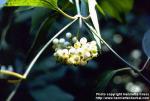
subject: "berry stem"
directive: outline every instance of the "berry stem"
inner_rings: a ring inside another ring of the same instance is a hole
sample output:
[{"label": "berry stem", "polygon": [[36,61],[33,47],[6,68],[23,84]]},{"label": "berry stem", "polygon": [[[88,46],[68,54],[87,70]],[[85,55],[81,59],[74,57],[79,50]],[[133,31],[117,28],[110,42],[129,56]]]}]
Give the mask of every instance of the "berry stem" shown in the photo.
[{"label": "berry stem", "polygon": [[7,101],[11,101],[11,100],[15,94],[18,89],[20,85],[22,80],[21,79],[19,83],[17,83],[17,86],[16,84],[15,88],[10,94],[6,100]]},{"label": "berry stem", "polygon": [[79,26],[81,29],[82,25],[82,18],[80,8],[79,0],[75,0],[77,12],[77,15],[79,15]]}]

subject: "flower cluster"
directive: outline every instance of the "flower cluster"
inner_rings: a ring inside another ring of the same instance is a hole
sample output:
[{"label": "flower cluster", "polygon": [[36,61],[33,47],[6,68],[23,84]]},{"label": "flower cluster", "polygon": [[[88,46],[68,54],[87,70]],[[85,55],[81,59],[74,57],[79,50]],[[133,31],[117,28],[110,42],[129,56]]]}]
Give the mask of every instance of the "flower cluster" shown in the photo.
[{"label": "flower cluster", "polygon": [[57,39],[57,38],[53,40],[53,47],[55,50],[54,56],[55,56],[58,61],[68,64],[79,65],[86,65],[88,61],[94,58],[95,57],[97,57],[98,53],[96,41],[94,41],[88,42],[86,38],[84,37],[83,37],[79,40],[78,41],[77,37],[72,37],[72,34],[68,32],[67,34],[66,32],[66,38],[70,41],[67,41],[67,40],[63,38]]}]

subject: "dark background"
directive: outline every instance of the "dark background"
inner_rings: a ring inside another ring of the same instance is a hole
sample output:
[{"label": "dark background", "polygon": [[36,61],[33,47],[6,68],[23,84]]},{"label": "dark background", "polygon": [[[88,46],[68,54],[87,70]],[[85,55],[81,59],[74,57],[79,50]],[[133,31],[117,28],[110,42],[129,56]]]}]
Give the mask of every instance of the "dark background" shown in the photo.
[{"label": "dark background", "polygon": [[[98,84],[104,76],[102,74],[109,70],[122,68],[128,66],[120,60],[110,51],[104,46],[102,52],[98,57],[91,61],[85,66],[70,66],[63,64],[59,63],[52,57],[53,51],[51,47],[47,49],[37,62],[27,79],[22,82],[19,88],[12,101],[95,101],[95,96],[96,88]],[[13,13],[16,8],[15,7],[11,8],[4,8],[0,10],[0,33],[3,33],[9,22],[9,28],[4,41],[7,43],[3,44],[1,40],[0,49],[0,65],[5,65],[7,68],[10,64],[14,67],[14,71],[23,74],[26,68],[26,67],[44,43],[46,43],[50,38],[52,36],[62,28],[69,21],[61,15],[58,15],[55,22],[51,26],[48,31],[45,31],[46,34],[44,34],[38,44],[39,46],[37,50],[32,53],[28,54],[28,51],[32,44],[35,37],[35,32],[37,31],[38,25],[31,30],[31,18],[27,16],[35,13],[29,12],[24,14],[23,17],[19,17]],[[112,18],[107,18],[102,17],[100,21],[100,25],[102,33],[103,38],[123,57],[132,64],[138,67],[142,67],[144,64],[147,58],[142,48],[142,38],[145,32],[150,29],[150,0],[135,0],[134,6],[132,11],[123,17],[123,21],[122,23]],[[129,92],[127,88],[126,89],[127,84],[131,83],[135,84],[139,86],[142,85],[142,92],[149,92],[149,87],[148,83],[135,73],[127,71],[123,71],[118,73],[111,79],[104,92]],[[16,78],[6,77],[1,77],[0,84],[0,101],[5,101],[6,98],[13,89],[15,87],[14,84],[8,83],[7,79],[14,79]],[[65,32],[69,31],[75,33],[77,27],[77,23],[70,28]],[[150,79],[149,73],[150,69],[148,68],[141,72]],[[115,77],[120,77],[122,81],[118,83],[119,78],[115,83]],[[88,33],[83,29],[80,33]],[[121,42],[115,41],[121,38],[122,40]],[[43,19],[39,21],[39,26],[43,20]],[[52,10],[49,14],[53,14]],[[90,35],[84,34],[88,37]],[[133,54],[137,52],[136,56]],[[137,54],[140,56],[136,58]]]}]

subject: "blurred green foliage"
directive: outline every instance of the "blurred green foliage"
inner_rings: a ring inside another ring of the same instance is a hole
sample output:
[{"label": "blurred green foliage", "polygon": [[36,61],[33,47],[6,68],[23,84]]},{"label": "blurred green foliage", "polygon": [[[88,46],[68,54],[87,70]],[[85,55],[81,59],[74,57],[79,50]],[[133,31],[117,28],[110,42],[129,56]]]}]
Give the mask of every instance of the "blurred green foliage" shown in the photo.
[{"label": "blurred green foliage", "polygon": [[5,6],[27,6],[40,7],[46,7],[52,9],[57,10],[58,6],[57,8],[57,0],[8,0]]},{"label": "blurred green foliage", "polygon": [[101,0],[99,1],[99,5],[103,10],[103,11],[99,8],[98,11],[99,9],[102,14],[104,13],[102,12],[104,11],[105,14],[115,18],[120,21],[122,21],[121,14],[126,14],[132,9],[134,2],[134,0]]}]

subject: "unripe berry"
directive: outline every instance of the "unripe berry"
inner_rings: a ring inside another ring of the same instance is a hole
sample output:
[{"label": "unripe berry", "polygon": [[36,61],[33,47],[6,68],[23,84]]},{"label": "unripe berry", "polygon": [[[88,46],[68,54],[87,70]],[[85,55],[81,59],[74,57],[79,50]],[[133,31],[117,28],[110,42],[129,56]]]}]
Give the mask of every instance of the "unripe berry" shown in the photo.
[{"label": "unripe berry", "polygon": [[64,46],[67,46],[71,44],[67,41],[65,41],[64,44]]},{"label": "unripe berry", "polygon": [[64,38],[60,38],[59,41],[60,44],[64,44],[65,40]]},{"label": "unripe berry", "polygon": [[69,32],[66,33],[66,38],[68,38],[68,39],[72,37],[72,34]]},{"label": "unripe berry", "polygon": [[56,53],[58,54],[58,56],[62,57],[63,56],[63,52],[60,48],[59,51],[58,49]]},{"label": "unripe berry", "polygon": [[53,47],[51,48],[56,49],[57,47],[57,45],[55,44],[51,46]]},{"label": "unripe berry", "polygon": [[58,44],[59,41],[56,37],[53,41],[53,44]]},{"label": "unripe berry", "polygon": [[9,71],[13,72],[13,68],[10,64],[8,67],[8,71]]},{"label": "unripe berry", "polygon": [[78,41],[77,38],[78,37],[73,37],[72,39],[73,43],[76,43]]},{"label": "unripe berry", "polygon": [[0,68],[0,70],[6,70],[6,67],[2,65]]}]

